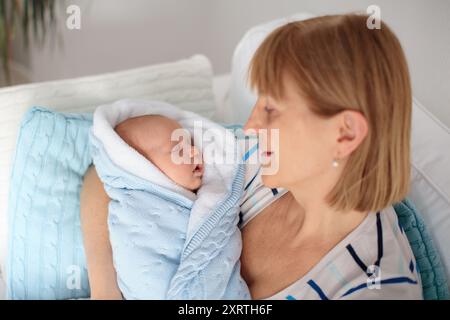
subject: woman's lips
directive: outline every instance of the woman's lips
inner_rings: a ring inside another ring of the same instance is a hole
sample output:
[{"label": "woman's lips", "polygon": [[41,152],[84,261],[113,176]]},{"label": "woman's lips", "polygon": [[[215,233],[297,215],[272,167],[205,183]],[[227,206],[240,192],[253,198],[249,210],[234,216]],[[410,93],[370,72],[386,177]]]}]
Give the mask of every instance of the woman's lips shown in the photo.
[{"label": "woman's lips", "polygon": [[268,158],[272,156],[273,154],[273,152],[269,151],[264,151],[266,152],[262,152],[261,155],[262,158]]},{"label": "woman's lips", "polygon": [[273,154],[274,153],[270,151],[266,151],[261,153],[261,165],[263,166],[267,166],[270,162],[271,161],[271,157]]}]

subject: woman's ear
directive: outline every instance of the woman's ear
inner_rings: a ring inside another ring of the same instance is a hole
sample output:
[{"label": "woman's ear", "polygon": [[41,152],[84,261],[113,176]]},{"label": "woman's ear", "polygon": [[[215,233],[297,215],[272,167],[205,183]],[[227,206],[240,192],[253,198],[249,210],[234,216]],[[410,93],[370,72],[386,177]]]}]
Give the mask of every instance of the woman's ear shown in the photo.
[{"label": "woman's ear", "polygon": [[343,158],[349,155],[360,145],[367,135],[368,131],[368,124],[366,119],[361,113],[357,111],[346,110],[338,114],[338,124],[339,132],[337,141],[338,147],[338,153],[335,158]]}]

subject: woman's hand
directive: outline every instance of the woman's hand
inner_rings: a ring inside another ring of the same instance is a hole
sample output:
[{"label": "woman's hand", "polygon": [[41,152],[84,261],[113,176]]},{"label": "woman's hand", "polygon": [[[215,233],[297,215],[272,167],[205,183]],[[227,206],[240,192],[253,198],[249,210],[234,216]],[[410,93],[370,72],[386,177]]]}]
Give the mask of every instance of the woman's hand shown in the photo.
[{"label": "woman's hand", "polygon": [[85,175],[80,198],[80,210],[84,244],[87,262],[89,280],[91,292],[91,299],[114,300],[124,299],[118,287],[115,269],[113,265],[112,252],[107,223],[109,198],[105,191],[102,183],[98,176],[94,167],[90,167]]}]

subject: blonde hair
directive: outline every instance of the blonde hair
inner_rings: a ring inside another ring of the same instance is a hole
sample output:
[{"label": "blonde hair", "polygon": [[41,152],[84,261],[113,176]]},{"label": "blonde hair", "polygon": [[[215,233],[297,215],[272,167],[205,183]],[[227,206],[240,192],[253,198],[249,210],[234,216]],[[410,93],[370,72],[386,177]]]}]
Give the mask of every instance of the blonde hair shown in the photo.
[{"label": "blonde hair", "polygon": [[398,39],[385,23],[381,22],[381,29],[367,29],[366,22],[369,16],[354,14],[324,16],[291,23],[278,28],[269,35],[257,50],[250,64],[249,73],[250,86],[261,94],[268,94],[276,98],[282,98],[284,94],[283,75],[287,74],[294,79],[301,95],[307,99],[309,107],[316,114],[327,118],[345,110],[354,110],[363,114],[367,121],[369,129],[366,138],[350,156],[340,179],[328,195],[327,200],[330,205],[339,210],[378,211],[404,198],[408,192],[410,175],[410,136],[412,97],[409,73],[406,59]]}]

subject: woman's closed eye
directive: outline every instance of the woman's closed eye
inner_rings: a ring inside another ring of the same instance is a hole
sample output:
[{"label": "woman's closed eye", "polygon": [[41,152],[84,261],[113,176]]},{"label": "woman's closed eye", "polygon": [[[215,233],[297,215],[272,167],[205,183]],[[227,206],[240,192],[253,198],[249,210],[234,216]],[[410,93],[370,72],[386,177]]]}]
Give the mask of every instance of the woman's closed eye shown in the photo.
[{"label": "woman's closed eye", "polygon": [[265,105],[264,107],[264,111],[269,117],[269,115],[273,115],[276,110],[275,109],[275,108]]},{"label": "woman's closed eye", "polygon": [[264,107],[264,111],[268,113],[270,113],[274,110],[272,109],[266,105]]}]

